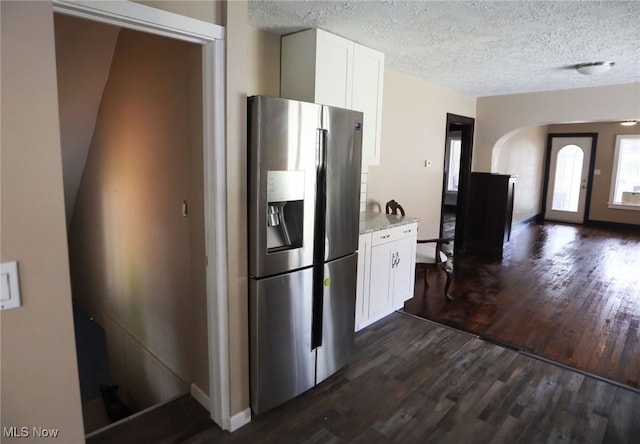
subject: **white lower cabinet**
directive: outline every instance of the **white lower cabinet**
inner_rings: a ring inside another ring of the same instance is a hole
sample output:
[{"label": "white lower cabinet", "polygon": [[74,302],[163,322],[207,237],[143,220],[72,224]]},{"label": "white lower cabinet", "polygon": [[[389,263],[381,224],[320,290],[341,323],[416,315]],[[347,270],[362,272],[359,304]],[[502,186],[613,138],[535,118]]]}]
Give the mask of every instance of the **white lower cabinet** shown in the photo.
[{"label": "white lower cabinet", "polygon": [[393,269],[393,284],[389,296],[394,309],[398,309],[403,308],[405,301],[412,298],[414,295],[415,273],[416,253],[417,238],[416,233],[417,229],[412,230],[413,235],[399,240],[395,243],[397,258],[395,267]]},{"label": "white lower cabinet", "polygon": [[413,297],[415,270],[415,253],[417,237],[417,223],[412,223],[360,235],[360,244],[358,268],[358,287],[356,303],[356,331],[361,329],[382,318],[395,310],[403,307],[404,301]]},{"label": "white lower cabinet", "polygon": [[[355,321],[355,330],[357,331],[363,327],[365,322],[368,318],[368,298],[370,283],[371,233],[360,234],[359,241],[359,246],[357,268],[356,306]],[[365,305],[365,293],[367,296],[367,300]]]}]

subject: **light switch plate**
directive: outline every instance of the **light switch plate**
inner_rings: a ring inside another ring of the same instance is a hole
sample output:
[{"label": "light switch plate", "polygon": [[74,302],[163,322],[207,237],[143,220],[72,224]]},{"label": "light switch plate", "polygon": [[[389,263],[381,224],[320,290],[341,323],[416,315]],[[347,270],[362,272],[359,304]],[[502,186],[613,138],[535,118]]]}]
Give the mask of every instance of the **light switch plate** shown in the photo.
[{"label": "light switch plate", "polygon": [[18,266],[17,262],[0,263],[0,309],[5,310],[20,307],[21,305],[21,300],[19,284]]}]

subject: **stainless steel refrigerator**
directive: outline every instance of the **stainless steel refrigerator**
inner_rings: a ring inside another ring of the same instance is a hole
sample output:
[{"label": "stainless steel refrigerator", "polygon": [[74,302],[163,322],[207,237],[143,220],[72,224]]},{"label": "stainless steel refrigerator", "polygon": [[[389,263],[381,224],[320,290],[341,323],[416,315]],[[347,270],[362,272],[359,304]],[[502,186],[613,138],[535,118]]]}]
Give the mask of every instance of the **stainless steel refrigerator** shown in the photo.
[{"label": "stainless steel refrigerator", "polygon": [[349,110],[278,98],[256,96],[248,98],[248,182],[250,362],[251,408],[257,415],[297,396],[327,378],[348,363],[353,349],[359,214],[362,126],[362,113]]}]

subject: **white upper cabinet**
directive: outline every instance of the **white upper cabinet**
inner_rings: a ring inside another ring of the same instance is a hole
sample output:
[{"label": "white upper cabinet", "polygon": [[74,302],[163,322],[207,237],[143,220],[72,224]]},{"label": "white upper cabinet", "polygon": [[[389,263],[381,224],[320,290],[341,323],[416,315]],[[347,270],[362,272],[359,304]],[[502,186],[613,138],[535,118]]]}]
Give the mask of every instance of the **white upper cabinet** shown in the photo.
[{"label": "white upper cabinet", "polygon": [[366,47],[355,44],[353,55],[353,79],[351,108],[364,113],[363,152],[364,163],[370,165],[378,165],[380,160],[380,147],[384,69],[384,54]]},{"label": "white upper cabinet", "polygon": [[352,95],[353,57],[354,43],[338,36],[319,30],[315,30],[317,34],[315,69],[315,98],[317,103],[344,108],[351,109]]},{"label": "white upper cabinet", "polygon": [[364,115],[363,128],[363,166],[379,164],[384,64],[384,54],[322,30],[318,29],[311,29],[282,37],[281,76],[281,97],[323,104],[361,111]]}]

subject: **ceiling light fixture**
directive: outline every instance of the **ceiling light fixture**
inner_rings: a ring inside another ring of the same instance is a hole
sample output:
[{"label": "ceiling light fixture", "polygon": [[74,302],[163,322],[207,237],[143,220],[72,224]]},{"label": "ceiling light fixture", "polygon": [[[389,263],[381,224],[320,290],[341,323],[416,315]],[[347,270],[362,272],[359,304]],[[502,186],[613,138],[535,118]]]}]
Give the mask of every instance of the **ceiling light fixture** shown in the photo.
[{"label": "ceiling light fixture", "polygon": [[620,123],[620,124],[624,126],[633,126],[637,124],[639,122],[636,120],[627,120]]},{"label": "ceiling light fixture", "polygon": [[586,75],[600,74],[609,70],[614,66],[615,62],[612,62],[600,62],[584,63],[575,65],[575,69],[580,73]]}]

